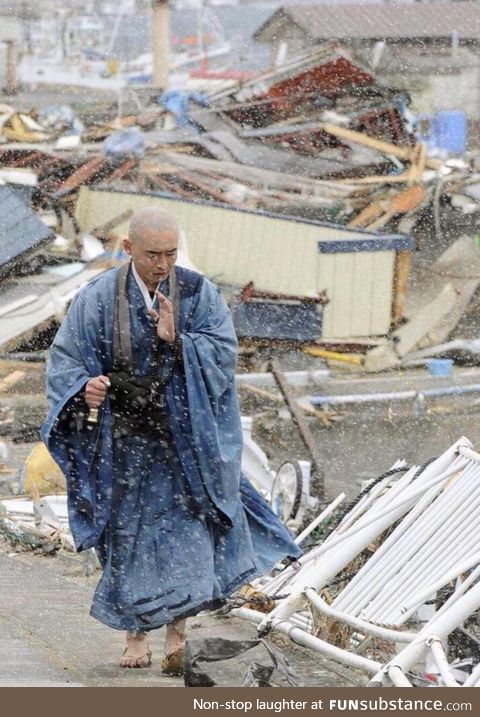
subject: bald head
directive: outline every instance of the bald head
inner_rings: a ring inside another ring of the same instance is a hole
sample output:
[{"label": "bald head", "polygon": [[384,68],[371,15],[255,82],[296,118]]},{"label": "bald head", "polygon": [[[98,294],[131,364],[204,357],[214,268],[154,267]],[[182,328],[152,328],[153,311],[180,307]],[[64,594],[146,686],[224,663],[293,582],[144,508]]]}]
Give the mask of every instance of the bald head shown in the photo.
[{"label": "bald head", "polygon": [[135,212],[130,222],[128,239],[124,239],[124,249],[132,258],[136,270],[147,286],[150,291],[154,291],[159,284],[166,279],[172,270],[176,260],[179,240],[179,227],[174,217],[162,209],[155,207],[149,207]]},{"label": "bald head", "polygon": [[157,207],[148,207],[136,211],[132,216],[129,227],[129,238],[132,244],[142,239],[145,233],[155,233],[159,234],[168,233],[175,233],[178,237],[179,228],[175,218],[166,211]]}]

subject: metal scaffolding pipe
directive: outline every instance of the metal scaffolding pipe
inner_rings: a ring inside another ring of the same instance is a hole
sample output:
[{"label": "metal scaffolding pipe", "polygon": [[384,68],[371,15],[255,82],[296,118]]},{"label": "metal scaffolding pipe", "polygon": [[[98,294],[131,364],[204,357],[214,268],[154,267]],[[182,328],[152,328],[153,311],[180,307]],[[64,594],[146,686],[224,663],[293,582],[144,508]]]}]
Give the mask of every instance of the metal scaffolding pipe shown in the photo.
[{"label": "metal scaffolding pipe", "polygon": [[456,396],[480,392],[480,384],[471,384],[464,386],[451,386],[440,388],[428,388],[420,390],[410,390],[380,393],[319,396],[311,396],[310,401],[313,406],[354,404],[371,403],[379,403],[393,401],[415,400],[417,397],[422,396],[426,398],[433,398],[447,396],[451,395]]},{"label": "metal scaffolding pipe", "polygon": [[437,638],[432,638],[429,645],[431,649],[433,658],[446,687],[460,687],[459,683],[456,680],[453,675],[443,648],[442,642]]},{"label": "metal scaffolding pipe", "polygon": [[336,510],[336,509],[344,500],[347,495],[343,492],[331,503],[296,537],[294,542],[300,545],[311,532],[317,527]]},{"label": "metal scaffolding pipe", "polygon": [[409,643],[416,637],[416,633],[393,630],[372,624],[362,619],[334,609],[329,605],[317,594],[313,588],[306,588],[305,594],[309,601],[321,612],[327,616],[345,623],[365,634],[371,635],[381,639],[403,643]]},{"label": "metal scaffolding pipe", "polygon": [[[288,637],[295,643],[312,649],[324,655],[341,664],[353,667],[367,672],[371,674],[376,674],[381,667],[380,663],[353,653],[349,653],[322,640],[310,634],[295,626],[290,622],[285,620],[275,619],[272,623],[272,629],[279,631]],[[245,619],[256,624],[260,624],[264,618],[264,614],[247,608],[237,608],[232,611],[232,615]]]},{"label": "metal scaffolding pipe", "polygon": [[380,561],[383,568],[384,580],[396,572],[400,556],[405,559],[405,549],[403,543],[407,541],[407,557],[415,552],[415,541],[421,535],[422,527],[418,525],[423,517],[425,510],[429,508],[442,489],[442,485],[437,485],[427,492],[408,514],[397,528],[377,550],[362,571],[355,576],[349,584],[348,589],[334,601],[334,605],[344,611],[353,612],[371,589],[381,578],[377,573],[377,566]]}]

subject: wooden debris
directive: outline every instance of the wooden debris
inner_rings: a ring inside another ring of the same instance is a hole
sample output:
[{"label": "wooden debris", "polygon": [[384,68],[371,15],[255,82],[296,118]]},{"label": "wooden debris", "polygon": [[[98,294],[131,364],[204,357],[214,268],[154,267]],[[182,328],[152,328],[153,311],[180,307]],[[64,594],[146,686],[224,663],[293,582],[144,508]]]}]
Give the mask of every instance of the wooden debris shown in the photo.
[{"label": "wooden debris", "polygon": [[411,262],[411,252],[398,252],[396,257],[394,281],[394,297],[392,315],[392,322],[396,326],[404,316],[405,312],[408,279]]},{"label": "wooden debris", "polygon": [[[415,147],[402,147],[371,137],[364,133],[360,133],[331,123],[322,123],[322,129],[329,134],[338,138],[347,140],[374,149],[383,154],[392,155],[408,162],[413,162],[417,161],[418,151]],[[425,166],[431,169],[439,169],[442,165],[441,161],[428,157],[425,161]]]},{"label": "wooden debris", "polygon": [[321,500],[325,496],[324,474],[318,452],[317,444],[293,396],[283,373],[277,361],[271,360],[271,372],[278,386],[288,408],[302,440],[309,453],[312,464],[312,493]]},{"label": "wooden debris", "polygon": [[7,391],[18,383],[25,378],[26,374],[24,371],[16,370],[18,371],[14,371],[4,378],[0,380],[0,393]]},{"label": "wooden debris", "polygon": [[399,214],[404,214],[416,208],[421,203],[425,196],[425,191],[424,187],[420,185],[416,185],[406,189],[394,196],[384,214],[377,218],[370,224],[366,228],[370,231],[377,230],[386,225],[389,221],[393,217]]},{"label": "wooden debris", "polygon": [[128,209],[116,217],[103,224],[96,227],[91,231],[92,235],[99,239],[105,238],[106,239],[114,229],[118,228],[117,227],[130,219],[133,213],[132,209]]}]

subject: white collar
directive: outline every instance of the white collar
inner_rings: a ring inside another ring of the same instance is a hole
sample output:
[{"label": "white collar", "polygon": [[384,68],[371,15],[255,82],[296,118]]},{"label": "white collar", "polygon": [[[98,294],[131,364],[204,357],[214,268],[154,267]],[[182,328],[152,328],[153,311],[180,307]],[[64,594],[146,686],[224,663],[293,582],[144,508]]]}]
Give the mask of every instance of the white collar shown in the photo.
[{"label": "white collar", "polygon": [[143,296],[145,304],[148,310],[152,309],[154,301],[150,295],[149,291],[145,283],[138,273],[135,267],[133,259],[131,263],[133,275],[136,281]]}]

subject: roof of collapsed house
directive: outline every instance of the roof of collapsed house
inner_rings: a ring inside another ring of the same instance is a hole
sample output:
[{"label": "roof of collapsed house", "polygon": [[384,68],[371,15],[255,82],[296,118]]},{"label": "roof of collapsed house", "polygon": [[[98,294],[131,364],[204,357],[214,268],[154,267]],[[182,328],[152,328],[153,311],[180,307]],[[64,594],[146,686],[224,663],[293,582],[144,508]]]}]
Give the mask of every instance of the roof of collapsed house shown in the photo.
[{"label": "roof of collapsed house", "polygon": [[463,2],[436,2],[434,8],[428,3],[416,3],[330,4],[285,6],[275,11],[254,33],[254,38],[261,41],[264,30],[278,19],[286,18],[299,27],[309,36],[318,40],[329,41],[333,39],[345,40],[350,39],[384,39],[401,40],[416,38],[442,38],[450,41],[453,33],[458,33],[459,39],[477,41],[480,33],[480,8],[476,2],[467,0]]},{"label": "roof of collapsed house", "polygon": [[41,220],[22,200],[18,198],[15,192],[7,186],[0,184],[0,270],[9,268],[9,266],[23,257],[40,245],[53,237],[53,232]]}]

